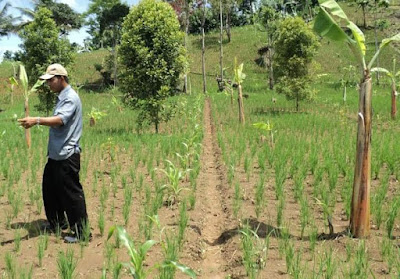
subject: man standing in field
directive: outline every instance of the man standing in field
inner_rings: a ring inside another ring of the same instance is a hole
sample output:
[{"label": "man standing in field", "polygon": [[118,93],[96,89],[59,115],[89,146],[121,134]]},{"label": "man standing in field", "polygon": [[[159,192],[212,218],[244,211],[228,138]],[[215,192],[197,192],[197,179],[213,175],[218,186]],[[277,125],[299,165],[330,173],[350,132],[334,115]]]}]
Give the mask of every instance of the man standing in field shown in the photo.
[{"label": "man standing in field", "polygon": [[[68,83],[68,76],[67,72],[63,66],[59,64],[52,64],[47,69],[46,73],[39,78],[46,81],[51,90],[57,94],[57,102],[52,116],[48,117],[28,117],[18,120],[26,130],[36,125],[42,125],[49,126],[48,157],[48,161],[44,170],[42,188],[43,198],[46,216],[49,222],[48,229],[54,232],[57,229],[67,229],[67,220],[73,234],[64,238],[65,242],[74,243],[84,239],[88,221],[84,192],[81,184],[79,180],[80,162],[80,155],[81,149],[79,145],[82,132],[82,107],[80,99],[78,95],[71,87]],[[66,220],[64,212],[66,213],[67,218]]]}]

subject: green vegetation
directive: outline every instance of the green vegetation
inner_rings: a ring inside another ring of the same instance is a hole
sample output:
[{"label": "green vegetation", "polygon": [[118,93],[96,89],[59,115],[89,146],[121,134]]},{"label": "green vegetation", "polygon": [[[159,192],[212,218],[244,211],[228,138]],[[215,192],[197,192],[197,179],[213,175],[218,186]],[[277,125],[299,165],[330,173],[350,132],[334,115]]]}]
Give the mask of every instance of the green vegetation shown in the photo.
[{"label": "green vegetation", "polygon": [[[400,271],[400,260],[398,247],[400,155],[398,144],[400,140],[399,119],[391,119],[389,93],[391,84],[384,78],[379,86],[374,84],[372,126],[371,237],[362,241],[348,237],[346,229],[349,221],[356,148],[356,123],[358,111],[358,94],[354,85],[347,86],[346,102],[343,101],[344,68],[355,64],[355,73],[360,70],[346,47],[320,40],[321,46],[310,69],[315,79],[309,86],[318,93],[313,100],[304,100],[298,113],[294,109],[294,102],[270,89],[267,69],[260,68],[254,61],[258,56],[257,51],[267,43],[267,34],[254,25],[233,28],[231,42],[224,41],[224,63],[228,79],[234,80],[234,56],[242,64],[247,77],[241,80],[246,121],[245,125],[238,123],[238,105],[229,103],[231,97],[219,92],[215,78],[219,72],[219,33],[209,33],[206,38],[207,96],[202,95],[200,36],[189,36],[190,75],[191,95],[180,94],[167,98],[167,106],[175,107],[175,113],[168,123],[160,122],[159,133],[155,135],[153,127],[143,127],[141,134],[135,131],[135,122],[138,112],[123,108],[121,104],[122,95],[118,88],[112,89],[101,87],[101,77],[93,67],[108,54],[106,50],[78,54],[75,66],[70,68],[72,85],[79,89],[84,111],[84,135],[82,139],[81,179],[88,201],[88,213],[92,225],[93,241],[70,247],[73,253],[62,243],[60,230],[55,234],[45,235],[38,231],[39,221],[45,219],[41,196],[41,173],[46,160],[48,130],[44,126],[31,129],[32,149],[25,148],[24,132],[14,120],[23,116],[22,107],[24,100],[21,85],[14,87],[14,104],[9,101],[8,78],[13,75],[13,66],[8,62],[0,64],[0,75],[3,82],[0,99],[0,165],[0,220],[4,222],[1,228],[0,267],[8,278],[39,278],[44,270],[54,277],[67,277],[71,274],[85,277],[117,278],[143,271],[145,276],[163,278],[203,275],[200,265],[206,250],[226,260],[226,276],[265,278],[284,276],[291,278],[397,278]],[[223,205],[218,204],[230,219],[221,221],[221,236],[207,239],[200,224],[194,221],[202,202],[205,186],[210,183],[200,176],[208,166],[203,156],[208,152],[217,163],[218,190],[223,194]],[[217,151],[204,150],[204,111],[206,99],[211,106],[212,143]],[[399,54],[388,46],[380,61],[381,67],[391,68],[393,56],[400,62]],[[99,112],[107,112],[95,126],[89,127],[92,106]],[[106,241],[110,227],[123,225],[127,228],[113,227],[115,236]],[[32,105],[40,103],[37,94],[32,94],[29,99]],[[371,43],[367,41],[366,59],[372,58]],[[355,7],[343,5],[347,14],[352,15]],[[32,265],[25,263],[30,252]],[[364,30],[367,38],[373,30]],[[40,114],[34,108],[31,115]],[[380,32],[379,38],[388,37]]]}]

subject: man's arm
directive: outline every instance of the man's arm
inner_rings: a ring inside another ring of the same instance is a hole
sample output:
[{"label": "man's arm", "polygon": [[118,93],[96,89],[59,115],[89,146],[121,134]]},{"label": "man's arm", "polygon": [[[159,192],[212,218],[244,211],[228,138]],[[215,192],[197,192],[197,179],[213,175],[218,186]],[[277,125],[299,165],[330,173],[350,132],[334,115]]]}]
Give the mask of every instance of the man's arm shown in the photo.
[{"label": "man's arm", "polygon": [[53,127],[58,127],[63,125],[63,122],[60,116],[52,116],[48,117],[26,117],[18,120],[21,126],[27,129],[31,128],[33,126],[37,125],[41,125]]}]

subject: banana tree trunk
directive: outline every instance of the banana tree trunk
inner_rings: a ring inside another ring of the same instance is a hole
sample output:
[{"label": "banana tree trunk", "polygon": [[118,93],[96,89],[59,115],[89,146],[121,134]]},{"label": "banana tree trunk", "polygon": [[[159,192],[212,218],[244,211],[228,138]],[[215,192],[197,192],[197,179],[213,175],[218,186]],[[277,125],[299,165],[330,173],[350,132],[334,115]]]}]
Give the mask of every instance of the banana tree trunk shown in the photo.
[{"label": "banana tree trunk", "polygon": [[[25,129],[25,134],[26,142],[29,149],[31,146],[31,138],[30,129]],[[24,103],[25,118],[26,117],[30,116],[29,115],[29,106],[27,98]]]},{"label": "banana tree trunk", "polygon": [[391,116],[393,120],[396,118],[397,109],[396,108],[396,85],[394,81],[392,82],[392,86],[391,103]]},{"label": "banana tree trunk", "polygon": [[239,122],[244,125],[245,123],[244,107],[243,104],[242,89],[241,84],[238,84],[238,96],[239,114]]},{"label": "banana tree trunk", "polygon": [[372,95],[372,83],[369,72],[366,72],[360,86],[359,99],[358,128],[356,154],[356,163],[354,176],[353,193],[351,208],[350,225],[350,230],[352,235],[357,238],[364,238],[369,236],[370,232],[370,193],[371,171],[371,137],[372,107],[371,103]]}]

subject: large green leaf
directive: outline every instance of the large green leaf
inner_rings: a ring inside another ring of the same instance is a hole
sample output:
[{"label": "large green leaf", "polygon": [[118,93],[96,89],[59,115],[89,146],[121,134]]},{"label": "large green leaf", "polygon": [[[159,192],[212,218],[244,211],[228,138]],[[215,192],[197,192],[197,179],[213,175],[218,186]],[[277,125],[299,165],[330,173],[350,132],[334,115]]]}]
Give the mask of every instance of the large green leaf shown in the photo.
[{"label": "large green leaf", "polygon": [[371,71],[371,72],[375,72],[384,73],[389,76],[393,76],[392,75],[387,69],[379,67],[374,67],[376,68],[372,68]]},{"label": "large green leaf", "polygon": [[36,92],[39,87],[42,86],[45,81],[46,80],[37,80],[33,87],[31,88],[30,93],[32,93]]},{"label": "large green leaf", "polygon": [[383,39],[378,50],[375,54],[373,58],[371,60],[368,66],[369,70],[371,68],[375,61],[378,57],[379,56],[381,51],[388,45],[392,42],[396,42],[395,41],[399,42],[400,40],[400,33],[397,34],[389,38]]},{"label": "large green leaf", "polygon": [[[314,30],[321,36],[326,37],[334,41],[348,42],[351,49],[356,57],[365,69],[365,61],[364,57],[366,52],[365,39],[363,32],[352,22],[348,19],[346,15],[339,5],[333,0],[319,0],[320,6],[320,11],[317,16],[314,25]],[[342,27],[343,26],[349,29],[352,33],[352,37],[346,34]]]},{"label": "large green leaf", "polygon": [[380,44],[380,49],[387,46],[390,43],[394,41],[399,41],[400,43],[400,33],[397,33],[399,34],[393,36],[390,38],[383,39],[381,45]]},{"label": "large green leaf", "polygon": [[322,7],[316,18],[315,19],[313,30],[319,35],[323,37],[326,37],[334,41],[350,41],[351,39],[343,30],[334,20]]}]

